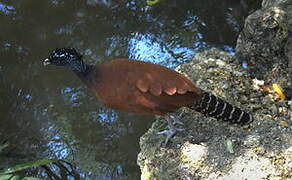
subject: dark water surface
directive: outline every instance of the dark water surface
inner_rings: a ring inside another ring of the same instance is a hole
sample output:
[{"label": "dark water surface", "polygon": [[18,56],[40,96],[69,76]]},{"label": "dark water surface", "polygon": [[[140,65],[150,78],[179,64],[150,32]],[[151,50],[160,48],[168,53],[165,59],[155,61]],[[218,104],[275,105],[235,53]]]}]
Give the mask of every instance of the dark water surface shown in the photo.
[{"label": "dark water surface", "polygon": [[[114,57],[126,57],[153,62],[173,68],[180,64],[188,61],[196,53],[212,47],[217,47],[234,53],[234,47],[238,33],[242,27],[247,14],[259,7],[259,2],[239,0],[161,0],[158,4],[151,6],[147,5],[146,0],[21,0],[16,1],[0,0],[0,144],[7,141],[10,145],[0,155],[0,168],[7,168],[19,163],[43,158],[64,159],[75,164],[82,179],[139,179],[140,172],[136,162],[136,157],[139,151],[139,138],[150,127],[154,117],[122,113],[106,108],[97,102],[95,98],[85,87],[74,74],[64,69],[53,67],[44,68],[40,62],[56,47],[71,46],[77,48],[84,56],[85,62],[93,64],[98,64]],[[29,173],[41,176],[47,176],[43,171],[36,169]]]}]

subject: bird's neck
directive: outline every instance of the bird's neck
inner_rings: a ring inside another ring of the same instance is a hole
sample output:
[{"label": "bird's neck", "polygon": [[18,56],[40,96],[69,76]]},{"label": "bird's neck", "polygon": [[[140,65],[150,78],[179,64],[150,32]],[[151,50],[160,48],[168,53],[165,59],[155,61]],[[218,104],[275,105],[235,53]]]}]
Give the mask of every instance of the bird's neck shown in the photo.
[{"label": "bird's neck", "polygon": [[93,89],[95,84],[96,78],[95,80],[95,75],[97,71],[96,67],[92,65],[86,65],[86,66],[85,70],[81,72],[79,70],[78,72],[74,71],[73,71],[80,79],[84,84],[91,89]]},{"label": "bird's neck", "polygon": [[82,67],[77,69],[72,69],[72,70],[76,75],[77,73],[77,76],[81,77],[85,77],[92,71],[93,67],[94,66],[90,65],[84,63],[83,65],[82,63]]},{"label": "bird's neck", "polygon": [[72,60],[66,67],[70,69],[77,74],[86,74],[87,72],[88,65],[84,63],[85,62],[81,59],[72,59]]}]

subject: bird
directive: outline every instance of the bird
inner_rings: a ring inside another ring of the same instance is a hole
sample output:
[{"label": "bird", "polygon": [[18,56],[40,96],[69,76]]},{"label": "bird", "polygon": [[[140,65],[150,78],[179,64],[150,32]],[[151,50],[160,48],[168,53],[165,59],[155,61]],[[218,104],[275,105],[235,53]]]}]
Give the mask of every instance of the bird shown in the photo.
[{"label": "bird", "polygon": [[253,120],[253,116],[237,107],[232,105],[218,97],[197,87],[194,83],[185,76],[173,70],[163,66],[147,62],[122,58],[117,58],[110,60],[105,63],[96,65],[91,65],[84,63],[83,56],[72,47],[58,48],[52,51],[48,57],[43,62],[43,66],[51,65],[60,66],[69,69],[80,78],[83,83],[90,89],[100,102],[107,107],[121,111],[143,114],[148,114],[164,116],[168,123],[168,129],[160,133],[166,135],[164,146],[179,131],[183,131],[175,126],[175,124],[182,124],[174,114],[180,108],[185,107],[201,113],[205,115],[219,120],[223,120],[242,125],[250,124]]}]

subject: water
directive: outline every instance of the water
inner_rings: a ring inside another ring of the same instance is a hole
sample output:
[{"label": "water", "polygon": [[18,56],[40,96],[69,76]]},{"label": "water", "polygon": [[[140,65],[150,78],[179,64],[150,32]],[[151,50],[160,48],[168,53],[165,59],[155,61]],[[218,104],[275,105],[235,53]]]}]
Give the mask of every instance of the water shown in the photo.
[{"label": "water", "polygon": [[[101,0],[42,0],[10,1],[4,0],[0,3],[0,86],[0,143],[8,142],[9,146],[0,156],[0,168],[10,167],[19,163],[43,158],[64,159],[73,163],[81,177],[85,179],[139,179],[140,172],[136,162],[136,157],[139,150],[139,138],[150,127],[155,117],[123,113],[106,108],[99,103],[74,74],[64,69],[53,67],[43,68],[41,61],[48,55],[50,51],[58,47],[76,47],[83,55],[87,63],[96,64],[104,62],[114,57],[125,57],[147,61],[173,68],[182,63],[188,62],[195,53],[214,47],[234,53],[234,47],[238,33],[242,27],[246,14],[259,7],[259,3],[228,0],[199,0],[195,1],[189,0],[180,1],[176,0],[162,1],[155,5],[149,6],[142,0],[121,1]],[[31,173],[41,176],[47,175],[41,170],[32,170]]]}]

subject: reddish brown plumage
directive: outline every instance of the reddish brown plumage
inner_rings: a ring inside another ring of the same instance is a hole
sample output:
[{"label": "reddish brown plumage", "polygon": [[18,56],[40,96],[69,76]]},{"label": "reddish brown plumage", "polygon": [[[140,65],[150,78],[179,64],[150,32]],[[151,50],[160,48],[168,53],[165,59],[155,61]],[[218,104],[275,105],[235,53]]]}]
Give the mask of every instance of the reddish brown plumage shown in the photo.
[{"label": "reddish brown plumage", "polygon": [[126,59],[115,59],[104,64],[90,67],[89,73],[85,75],[78,75],[82,80],[95,94],[100,101],[108,107],[123,111],[141,113],[163,115],[170,112],[174,112],[181,107],[187,106],[200,100],[203,92],[193,84],[189,79],[173,70],[166,68],[162,66],[144,62]]},{"label": "reddish brown plumage", "polygon": [[[54,50],[48,58],[44,60],[43,65],[54,64],[52,65],[67,67],[77,74],[81,79],[95,94],[100,101],[108,107],[123,111],[162,115],[173,112],[180,108],[185,106],[191,109],[212,117],[240,124],[246,124],[253,120],[252,115],[234,106],[215,96],[196,87],[191,81],[181,74],[162,66],[144,62],[126,59],[115,59],[104,64],[95,66],[85,64],[82,59],[82,55],[77,52],[74,48],[63,48]],[[171,131],[167,137],[171,137],[176,130],[171,122],[173,118],[167,118]]]}]

